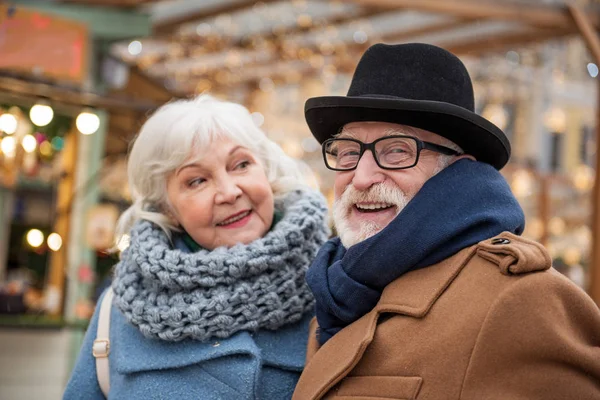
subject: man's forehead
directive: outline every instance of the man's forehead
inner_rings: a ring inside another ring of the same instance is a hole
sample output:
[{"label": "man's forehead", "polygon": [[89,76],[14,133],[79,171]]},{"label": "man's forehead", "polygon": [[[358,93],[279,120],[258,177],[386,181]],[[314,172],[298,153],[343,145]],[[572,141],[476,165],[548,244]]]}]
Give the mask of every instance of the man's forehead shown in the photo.
[{"label": "man's forehead", "polygon": [[432,132],[406,125],[392,123],[372,121],[362,121],[349,123],[343,126],[338,136],[358,139],[359,135],[367,133],[374,134],[381,137],[395,135],[407,135],[416,137],[422,140],[430,140],[440,136]]}]

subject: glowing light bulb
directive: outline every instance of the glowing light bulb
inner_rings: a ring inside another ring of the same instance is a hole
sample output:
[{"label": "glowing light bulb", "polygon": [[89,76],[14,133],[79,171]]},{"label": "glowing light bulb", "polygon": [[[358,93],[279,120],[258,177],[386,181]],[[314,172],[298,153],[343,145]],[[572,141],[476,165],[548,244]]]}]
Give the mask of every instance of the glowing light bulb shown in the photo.
[{"label": "glowing light bulb", "polygon": [[142,49],[143,47],[141,42],[137,40],[133,40],[128,46],[128,51],[130,54],[135,56],[140,54],[142,51]]},{"label": "glowing light bulb", "polygon": [[85,135],[89,135],[95,133],[98,129],[100,125],[99,117],[95,114],[90,112],[85,111],[80,113],[76,119],[76,124],[77,128],[81,133]]},{"label": "glowing light bulb", "polygon": [[597,65],[593,63],[588,63],[587,66],[588,74],[589,72],[590,76],[594,78],[598,76],[599,72],[599,69]]},{"label": "glowing light bulb", "polygon": [[0,143],[0,149],[5,155],[10,156],[14,156],[16,149],[16,140],[12,137],[4,137]]},{"label": "glowing light bulb", "polygon": [[61,236],[57,233],[52,233],[48,236],[47,241],[47,243],[49,248],[54,251],[58,251],[62,246],[62,241],[63,243]]},{"label": "glowing light bulb", "polygon": [[23,148],[27,153],[31,153],[34,152],[37,147],[37,142],[34,136],[29,134],[25,136],[24,136],[21,144]]},{"label": "glowing light bulb", "polygon": [[40,144],[40,152],[43,156],[48,157],[52,155],[52,146],[50,142],[46,141],[45,141]]},{"label": "glowing light bulb", "polygon": [[29,115],[32,122],[37,126],[42,127],[48,125],[52,121],[54,114],[53,110],[50,106],[43,104],[35,104],[31,109]]},{"label": "glowing light bulb", "polygon": [[5,113],[5,114],[0,115],[0,131],[2,131],[10,135],[15,133],[17,129],[18,122],[15,116],[9,113]]},{"label": "glowing light bulb", "polygon": [[31,247],[37,248],[37,247],[41,246],[44,241],[44,236],[42,232],[40,230],[36,229],[30,229],[26,235],[26,239],[28,243]]}]

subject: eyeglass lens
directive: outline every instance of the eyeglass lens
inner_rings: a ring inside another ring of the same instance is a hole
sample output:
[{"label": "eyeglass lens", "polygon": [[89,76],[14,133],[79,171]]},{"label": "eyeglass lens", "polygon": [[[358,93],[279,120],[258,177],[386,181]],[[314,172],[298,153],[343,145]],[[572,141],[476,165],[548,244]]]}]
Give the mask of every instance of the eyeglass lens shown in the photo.
[{"label": "eyeglass lens", "polygon": [[[391,168],[395,168],[413,165],[416,159],[418,151],[417,141],[412,138],[386,138],[375,142],[375,152],[374,156],[381,166]],[[359,162],[361,155],[360,143],[346,139],[334,139],[326,146],[326,162],[330,167],[338,169],[354,169]]]}]

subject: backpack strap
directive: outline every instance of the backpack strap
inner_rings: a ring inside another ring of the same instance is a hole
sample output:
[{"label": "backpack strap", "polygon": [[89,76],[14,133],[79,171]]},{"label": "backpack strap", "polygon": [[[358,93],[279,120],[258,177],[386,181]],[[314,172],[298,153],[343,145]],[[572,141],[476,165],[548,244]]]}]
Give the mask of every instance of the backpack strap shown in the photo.
[{"label": "backpack strap", "polygon": [[109,365],[110,342],[109,338],[110,326],[110,318],[113,295],[112,288],[109,288],[104,296],[100,307],[96,337],[93,344],[92,351],[96,361],[96,367],[97,379],[102,392],[107,398],[110,388]]}]

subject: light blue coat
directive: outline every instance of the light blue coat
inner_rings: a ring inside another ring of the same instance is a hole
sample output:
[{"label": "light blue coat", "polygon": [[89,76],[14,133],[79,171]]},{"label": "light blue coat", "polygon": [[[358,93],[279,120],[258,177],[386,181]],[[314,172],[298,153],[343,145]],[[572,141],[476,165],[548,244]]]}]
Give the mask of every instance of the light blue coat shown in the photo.
[{"label": "light blue coat", "polygon": [[[166,399],[223,400],[265,399],[269,400],[290,399],[304,364],[310,315],[306,315],[299,323],[273,331],[260,331],[256,333],[240,332],[227,339],[204,343],[188,339],[180,342],[169,342],[145,338],[138,329],[128,323],[118,309],[113,306],[111,311],[110,344],[111,348],[109,357],[111,389],[108,398],[134,400]],[[97,380],[95,362],[92,352],[92,346],[97,331],[99,308],[98,306],[89,326],[76,364],[64,394],[64,399],[104,399]]]}]

